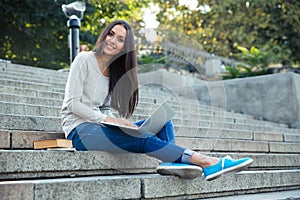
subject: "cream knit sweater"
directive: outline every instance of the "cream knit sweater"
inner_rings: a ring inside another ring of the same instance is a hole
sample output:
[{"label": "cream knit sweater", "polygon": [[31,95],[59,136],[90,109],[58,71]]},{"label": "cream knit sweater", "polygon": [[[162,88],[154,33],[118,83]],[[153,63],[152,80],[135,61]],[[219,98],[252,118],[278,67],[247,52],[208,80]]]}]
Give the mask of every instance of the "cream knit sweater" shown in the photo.
[{"label": "cream knit sweater", "polygon": [[88,52],[80,52],[75,58],[71,65],[69,74],[65,90],[65,94],[62,106],[61,115],[62,113],[62,128],[66,136],[76,127],[82,123],[86,122],[90,122],[99,123],[104,120],[108,116],[113,116],[110,109],[110,98],[106,95],[108,95],[109,82],[109,77],[105,77],[100,70],[95,56],[93,51]]}]

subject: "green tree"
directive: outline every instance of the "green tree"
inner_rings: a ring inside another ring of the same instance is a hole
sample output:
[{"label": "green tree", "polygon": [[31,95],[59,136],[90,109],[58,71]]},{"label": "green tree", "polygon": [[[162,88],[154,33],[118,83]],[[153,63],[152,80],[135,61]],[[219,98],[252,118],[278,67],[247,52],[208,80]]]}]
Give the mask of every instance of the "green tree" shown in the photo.
[{"label": "green tree", "polygon": [[245,48],[246,47],[239,46],[235,47],[241,52],[236,54],[236,57],[242,62],[234,66],[225,66],[228,72],[223,75],[224,79],[231,78],[237,78],[254,76],[263,75],[267,73],[267,67],[272,63],[278,63],[281,59],[282,61],[281,54],[278,50],[275,54],[273,51],[276,48],[272,47],[272,48],[268,45],[266,45],[260,49],[257,48],[253,46],[249,49]]},{"label": "green tree", "polygon": [[170,29],[179,31],[195,40],[209,52],[226,57],[233,57],[238,52],[235,47],[238,45],[248,48],[254,46],[261,48],[266,45],[272,45],[286,56],[281,59],[281,63],[300,62],[300,57],[299,53],[300,47],[300,31],[298,27],[300,27],[300,2],[296,0],[285,1],[281,0],[260,1],[256,0],[198,0],[198,6],[193,8],[188,7],[184,5],[180,5],[178,0],[155,0],[161,9],[157,16],[162,26]]},{"label": "green tree", "polygon": [[62,1],[45,0],[41,1],[25,0],[2,0],[0,3],[0,13],[1,17],[0,24],[0,58],[10,60],[16,63],[21,63],[34,66],[46,67],[56,69],[61,68],[68,59],[67,39],[66,30],[66,21],[61,9]]},{"label": "green tree", "polygon": [[[67,4],[74,1],[52,0],[1,0],[0,5],[0,58],[10,60],[15,63],[20,63],[28,65],[56,69],[63,68],[69,66],[68,35],[69,31],[66,25],[67,19],[64,15],[61,9],[61,5],[65,3]],[[148,1],[128,0],[120,1],[114,0],[110,1],[102,0],[86,0],[86,9],[80,30],[80,37],[81,43],[87,44],[91,48],[92,48],[99,34],[107,24],[116,19],[123,19],[128,21],[135,28],[139,26],[142,21],[142,7],[147,5]]]}]

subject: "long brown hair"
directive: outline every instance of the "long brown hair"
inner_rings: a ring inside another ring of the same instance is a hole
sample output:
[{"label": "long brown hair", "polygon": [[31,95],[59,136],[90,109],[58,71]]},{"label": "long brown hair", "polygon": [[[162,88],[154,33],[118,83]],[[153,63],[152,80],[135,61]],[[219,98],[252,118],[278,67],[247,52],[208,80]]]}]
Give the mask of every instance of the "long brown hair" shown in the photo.
[{"label": "long brown hair", "polygon": [[116,20],[107,26],[98,38],[95,46],[93,51],[95,51],[97,55],[103,55],[103,49],[105,44],[105,40],[107,36],[113,27],[117,25],[122,25],[126,29],[126,33],[125,44],[123,50],[111,60],[109,67],[110,74],[109,89],[108,93],[111,97],[111,107],[115,109],[119,112],[119,115],[126,118],[132,115],[138,103],[138,89],[137,66],[137,60],[134,39],[133,31],[128,23],[122,20]]}]

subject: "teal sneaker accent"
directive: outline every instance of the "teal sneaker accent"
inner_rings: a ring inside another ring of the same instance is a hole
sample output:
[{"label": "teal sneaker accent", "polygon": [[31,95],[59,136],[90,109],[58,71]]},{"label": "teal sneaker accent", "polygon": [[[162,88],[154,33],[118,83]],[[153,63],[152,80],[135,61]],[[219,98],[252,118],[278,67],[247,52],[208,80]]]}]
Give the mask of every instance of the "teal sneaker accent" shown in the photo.
[{"label": "teal sneaker accent", "polygon": [[219,163],[218,163],[215,165],[203,168],[203,171],[205,179],[208,181],[215,179],[219,177],[223,174],[228,172],[239,171],[249,166],[253,161],[253,159],[251,158],[244,158],[236,160],[232,159],[230,156],[226,156],[226,157],[220,159]]},{"label": "teal sneaker accent", "polygon": [[201,176],[202,172],[203,172],[201,167],[194,165],[186,164],[182,163],[178,163],[162,162],[157,168],[157,173],[161,174],[162,175],[170,175],[177,176],[184,179],[194,179]]}]

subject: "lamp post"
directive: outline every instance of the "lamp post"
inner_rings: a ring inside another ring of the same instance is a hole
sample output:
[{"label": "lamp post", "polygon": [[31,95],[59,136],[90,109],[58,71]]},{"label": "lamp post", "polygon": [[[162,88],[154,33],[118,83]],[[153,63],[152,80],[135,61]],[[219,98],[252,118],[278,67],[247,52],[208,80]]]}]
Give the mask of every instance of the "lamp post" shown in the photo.
[{"label": "lamp post", "polygon": [[76,1],[67,5],[63,4],[62,6],[62,10],[67,18],[70,18],[67,22],[67,26],[70,30],[68,38],[69,47],[70,51],[70,63],[72,63],[72,62],[79,52],[79,43],[80,45],[79,38],[79,30],[81,25],[81,21],[83,17],[83,14],[86,8],[84,2],[80,1]]}]

